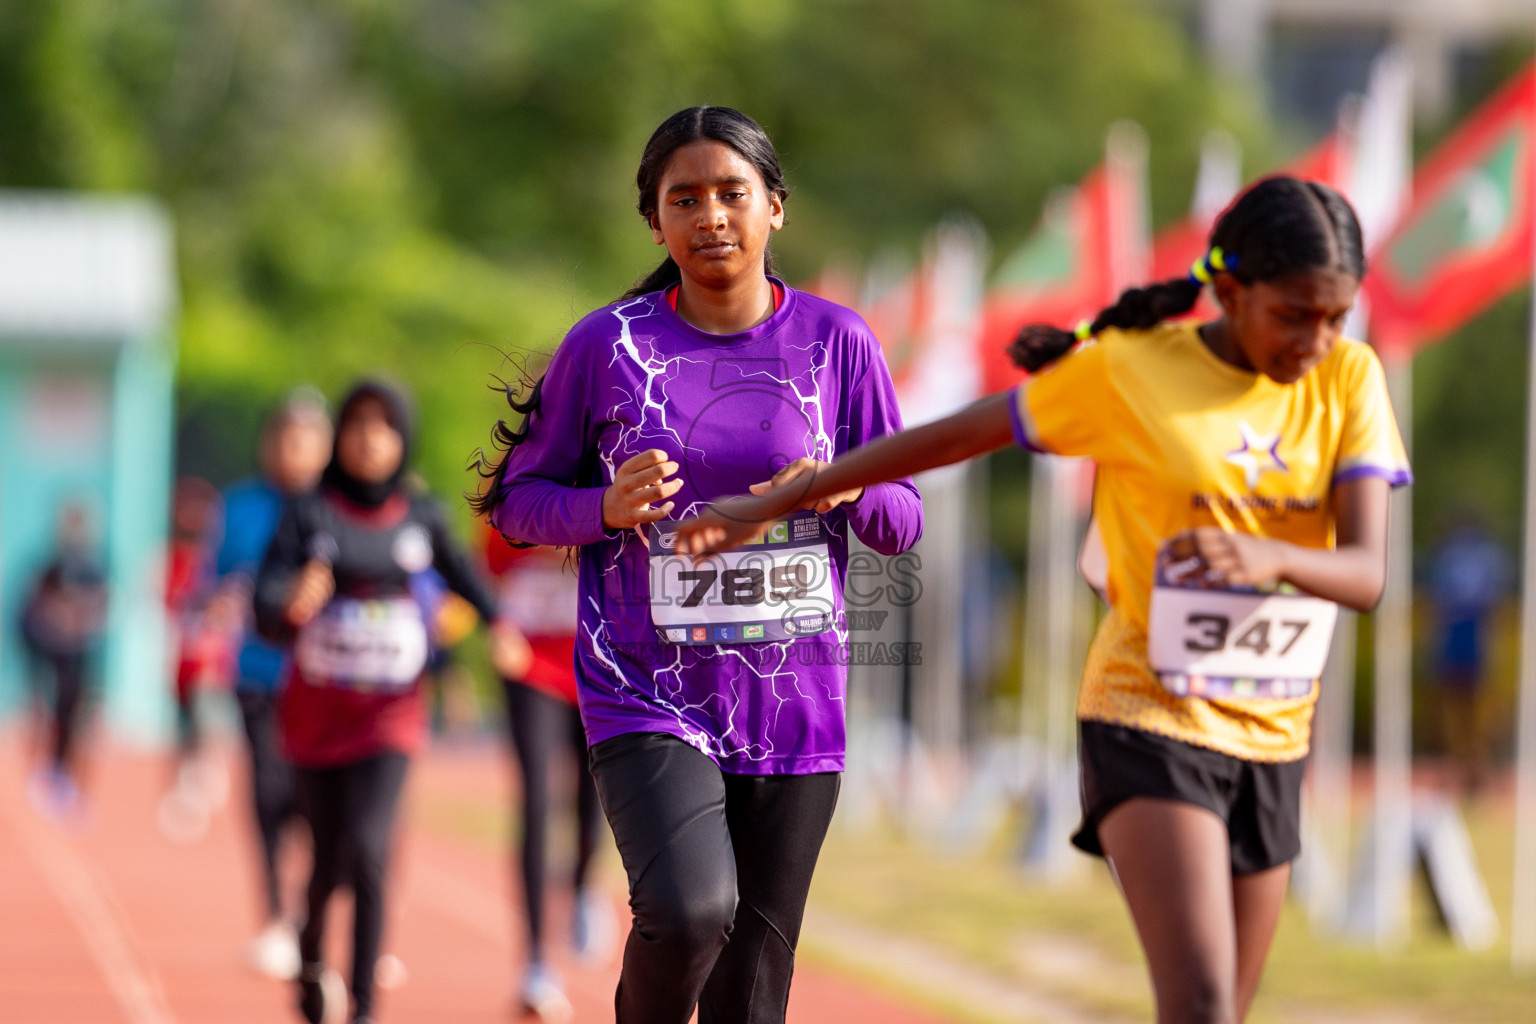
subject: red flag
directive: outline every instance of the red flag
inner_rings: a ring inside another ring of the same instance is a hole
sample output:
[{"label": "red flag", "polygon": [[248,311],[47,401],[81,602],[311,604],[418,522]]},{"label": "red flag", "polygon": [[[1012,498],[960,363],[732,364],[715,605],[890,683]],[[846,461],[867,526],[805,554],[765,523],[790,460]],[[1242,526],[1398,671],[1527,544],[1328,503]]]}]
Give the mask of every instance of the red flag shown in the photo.
[{"label": "red flag", "polygon": [[[977,397],[980,375],[975,356],[985,258],[985,235],[974,222],[954,218],[938,225],[925,240],[923,259],[916,269],[899,275],[877,269],[868,275],[861,302],[845,302],[859,311],[880,343],[905,418],[917,423],[952,411]],[[824,273],[816,284],[817,294],[851,294],[851,280]]]},{"label": "red flag", "polygon": [[1124,286],[1144,278],[1147,261],[1143,183],[1144,153],[1116,151],[1134,149],[1130,142],[1119,142],[1112,131],[1109,157],[1077,186],[1052,196],[1034,233],[1000,269],[984,304],[980,336],[983,392],[990,393],[1010,387],[1024,377],[1007,356],[1006,350],[1022,325],[1035,321],[1069,327],[1112,302]]},{"label": "red flag", "polygon": [[815,278],[797,287],[801,290],[844,306],[852,308],[857,307],[859,299],[857,277],[857,272],[841,264],[835,264],[824,268]]},{"label": "red flag", "polygon": [[905,394],[910,389],[919,346],[924,329],[930,320],[933,302],[930,275],[926,266],[921,265],[896,282],[865,296],[865,301],[854,304],[880,343],[898,395]]},{"label": "red flag", "polygon": [[1349,178],[1353,161],[1352,138],[1343,130],[1335,130],[1310,150],[1282,169],[1279,173],[1307,181],[1314,181],[1328,186],[1341,193],[1347,191]]},{"label": "red flag", "polygon": [[1532,280],[1536,220],[1536,67],[1532,65],[1479,109],[1425,161],[1413,180],[1411,204],[1386,242],[1372,256],[1372,268],[1364,284],[1370,302],[1374,340],[1382,350],[1406,352],[1433,342],[1467,322],[1500,298]]}]

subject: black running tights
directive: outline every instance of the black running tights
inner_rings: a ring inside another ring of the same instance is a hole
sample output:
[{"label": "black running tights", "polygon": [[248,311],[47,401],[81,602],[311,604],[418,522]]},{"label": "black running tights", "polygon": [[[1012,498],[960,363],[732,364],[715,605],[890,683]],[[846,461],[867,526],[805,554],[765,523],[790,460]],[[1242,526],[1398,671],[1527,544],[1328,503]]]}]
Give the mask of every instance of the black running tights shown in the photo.
[{"label": "black running tights", "polygon": [[301,807],[313,834],[313,868],[307,891],[307,918],[300,934],[300,951],[304,964],[320,963],[327,905],[337,885],[349,884],[354,896],[354,927],[351,989],[356,1017],[371,1013],[374,987],[373,977],[384,925],[384,895],[388,855],[398,803],[409,761],[404,753],[386,752],[346,765],[321,769],[297,768],[295,774]]},{"label": "black running tights", "polygon": [[259,840],[266,915],[269,921],[277,919],[282,912],[277,865],[277,853],[284,827],[298,813],[292,770],[280,753],[277,736],[277,694],[262,690],[238,689],[237,695],[249,748],[251,794]]},{"label": "black running tights", "polygon": [[577,708],[527,685],[504,678],[503,683],[509,735],[522,774],[522,817],[521,880],[524,894],[529,942],[528,956],[531,962],[542,962],[544,951],[544,905],[552,765],[557,754],[570,757],[576,788],[577,843],[573,885],[579,890],[585,882],[601,826],[601,811],[594,782],[587,765],[587,742]]},{"label": "black running tights", "polygon": [[54,733],[51,753],[53,766],[58,773],[70,773],[73,769],[74,756],[85,703],[86,655],[78,653],[62,653],[47,658],[53,669],[54,681]]},{"label": "black running tights", "polygon": [[616,1002],[618,1024],[687,1024],[697,1004],[699,1024],[781,1024],[785,1018],[796,947],[814,867],[834,809],[840,783],[839,774],[747,776],[724,773],[703,754],[672,736],[642,733],[615,737],[592,747],[591,759],[599,793],[628,876],[633,925],[626,943]]}]

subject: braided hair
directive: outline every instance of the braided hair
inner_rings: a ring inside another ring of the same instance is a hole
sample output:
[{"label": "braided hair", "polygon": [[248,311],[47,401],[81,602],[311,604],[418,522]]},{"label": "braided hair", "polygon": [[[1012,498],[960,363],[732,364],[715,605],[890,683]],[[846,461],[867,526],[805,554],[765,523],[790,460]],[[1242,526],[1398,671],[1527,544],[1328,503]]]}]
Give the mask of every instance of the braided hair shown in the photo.
[{"label": "braided hair", "polygon": [[1008,351],[1015,364],[1033,373],[1071,351],[1078,341],[1110,328],[1130,330],[1146,329],[1193,310],[1203,287],[1217,271],[1229,273],[1245,286],[1315,269],[1338,269],[1360,281],[1366,273],[1365,249],[1358,220],[1348,201],[1328,185],[1277,175],[1260,181],[1241,194],[1218,218],[1209,237],[1209,251],[1193,267],[1189,276],[1125,290],[1118,299],[1074,332],[1044,324],[1024,325]]}]

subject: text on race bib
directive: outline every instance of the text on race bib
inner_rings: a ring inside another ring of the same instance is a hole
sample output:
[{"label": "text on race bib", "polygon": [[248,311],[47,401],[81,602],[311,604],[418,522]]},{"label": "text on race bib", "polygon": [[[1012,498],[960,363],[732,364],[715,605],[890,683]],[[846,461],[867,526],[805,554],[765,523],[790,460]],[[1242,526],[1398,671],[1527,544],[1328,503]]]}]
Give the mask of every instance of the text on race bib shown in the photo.
[{"label": "text on race bib", "polygon": [[684,645],[781,641],[819,634],[831,629],[835,612],[833,581],[824,525],[815,513],[804,511],[771,525],[761,542],[699,562],[675,552],[675,527],[656,523],[650,529],[650,611],[659,636],[666,641]]},{"label": "text on race bib", "polygon": [[428,635],[420,606],[411,597],[369,600],[334,598],[323,612],[298,632],[293,655],[298,668],[309,681],[368,691],[407,690],[414,684],[425,667],[428,655]]},{"label": "text on race bib", "polygon": [[1326,664],[1337,614],[1336,603],[1290,591],[1270,593],[1171,582],[1162,570],[1166,560],[1160,556],[1157,582],[1152,594],[1148,641],[1149,661],[1166,689],[1181,696],[1269,699],[1308,696]]},{"label": "text on race bib", "polygon": [[568,637],[576,634],[578,626],[579,602],[579,586],[576,574],[568,570],[557,560],[516,567],[504,577],[500,590],[499,611],[501,618],[512,622],[525,635],[531,637]]}]

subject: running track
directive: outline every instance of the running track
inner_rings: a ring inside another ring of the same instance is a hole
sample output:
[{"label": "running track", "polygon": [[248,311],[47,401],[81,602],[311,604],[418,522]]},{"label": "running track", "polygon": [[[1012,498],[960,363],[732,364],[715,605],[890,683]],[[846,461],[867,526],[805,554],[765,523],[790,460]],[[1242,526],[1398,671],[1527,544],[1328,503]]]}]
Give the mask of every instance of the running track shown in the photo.
[{"label": "running track", "polygon": [[[64,829],[36,814],[25,796],[22,745],[14,732],[0,733],[0,1019],[9,1024],[279,1024],[295,1020],[289,986],[260,978],[243,967],[243,951],[256,923],[255,888],[238,768],[231,804],[216,816],[208,836],[193,845],[172,845],[157,832],[153,810],[168,773],[164,758],[113,751],[96,754],[90,769],[91,812],[81,826]],[[516,1019],[510,999],[519,953],[507,853],[485,836],[485,824],[507,803],[509,769],[499,751],[489,746],[430,754],[418,759],[406,794],[406,827],[396,863],[395,908],[385,945],[400,956],[410,973],[406,985],[380,996],[378,1010],[385,1024],[452,1021],[458,1024],[503,1024]],[[788,1014],[794,1024],[944,1024],[942,1019],[816,967],[800,967]],[[577,1022],[611,1021],[616,964],[590,970],[556,960],[569,986]],[[564,896],[550,907],[557,941],[570,911]],[[347,929],[348,913],[332,913],[333,939]],[[616,856],[608,849],[607,877],[614,877]]]}]

